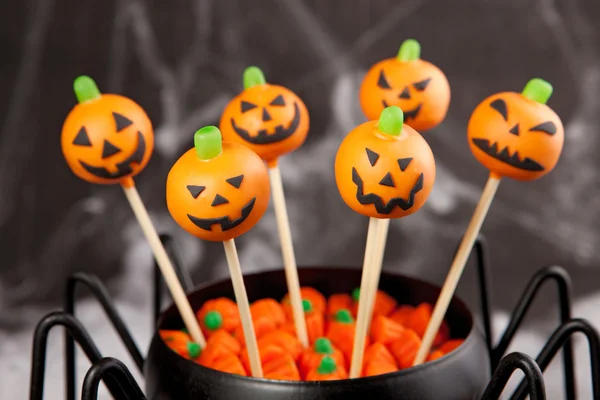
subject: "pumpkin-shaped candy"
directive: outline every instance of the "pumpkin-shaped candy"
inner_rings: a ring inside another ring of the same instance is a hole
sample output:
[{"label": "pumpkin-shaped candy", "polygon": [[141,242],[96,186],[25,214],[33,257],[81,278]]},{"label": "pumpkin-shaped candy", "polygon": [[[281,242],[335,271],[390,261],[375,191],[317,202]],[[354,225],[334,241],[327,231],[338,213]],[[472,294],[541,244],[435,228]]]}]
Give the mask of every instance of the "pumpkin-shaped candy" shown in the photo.
[{"label": "pumpkin-shaped candy", "polygon": [[239,311],[237,305],[233,300],[223,297],[222,297],[206,301],[196,313],[197,318],[204,333],[209,337],[213,334],[221,330],[224,330],[229,333],[233,333],[236,329],[241,326]]},{"label": "pumpkin-shaped candy", "polygon": [[133,183],[131,178],[140,173],[147,164],[152,154],[154,143],[154,134],[150,119],[141,107],[129,98],[114,94],[101,94],[93,80],[86,76],[79,76],[74,83],[74,89],[79,102],[68,115],[62,128],[61,145],[65,160],[75,175],[91,183],[104,184],[120,183],[130,187]]},{"label": "pumpkin-shaped candy", "polygon": [[328,356],[324,356],[321,360],[320,364],[315,368],[308,372],[306,376],[306,381],[319,381],[340,380],[348,378],[348,374],[346,370],[343,366],[337,364],[334,358]]},{"label": "pumpkin-shaped candy", "polygon": [[201,354],[201,348],[199,344],[192,341],[191,337],[187,333],[177,330],[159,330],[159,334],[161,338],[169,348],[181,356],[187,359],[195,359]]},{"label": "pumpkin-shaped candy", "polygon": [[169,211],[177,223],[188,232],[202,239],[213,241],[223,241],[235,238],[246,232],[260,220],[267,208],[270,194],[268,172],[262,160],[248,148],[235,143],[222,142],[220,130],[212,125],[197,131],[194,138],[195,146],[180,157],[168,174],[166,188],[166,198]]},{"label": "pumpkin-shaped candy", "polygon": [[346,366],[345,358],[343,354],[339,349],[335,348],[329,339],[325,337],[320,337],[314,341],[313,345],[303,351],[300,357],[299,364],[301,374],[305,377],[312,370],[318,367],[321,361],[324,356],[330,356],[336,361],[336,365]]},{"label": "pumpkin-shaped candy", "polygon": [[431,192],[435,178],[435,163],[430,147],[420,134],[408,125],[403,124],[403,113],[398,107],[392,106],[383,110],[378,121],[369,121],[358,126],[345,137],[338,150],[335,161],[335,175],[338,189],[345,203],[356,212],[370,217],[381,218],[399,218],[412,214],[421,208]]},{"label": "pumpkin-shaped candy", "polygon": [[420,45],[415,39],[408,39],[402,44],[396,57],[383,60],[372,66],[364,78],[360,88],[360,103],[366,117],[370,120],[376,120],[383,109],[394,105],[400,107],[404,112],[406,124],[421,132],[428,130],[438,125],[446,116],[450,101],[450,86],[444,73],[437,67],[431,63],[420,59]]},{"label": "pumpkin-shaped candy", "polygon": [[220,123],[220,128],[226,141],[236,142],[247,146],[255,152],[272,167],[276,165],[278,157],[294,150],[301,146],[307,135],[309,127],[309,116],[305,104],[295,93],[284,87],[267,83],[261,70],[256,67],[248,67],[244,72],[244,91],[230,101],[223,112]]},{"label": "pumpkin-shaped candy", "polygon": [[521,93],[507,92],[492,95],[479,104],[470,118],[467,132],[469,144],[474,157],[497,177],[508,177],[518,180],[526,181],[536,179],[550,172],[556,165],[562,150],[564,139],[564,129],[560,118],[546,103],[552,93],[552,86],[547,82],[536,78],[529,81]]}]

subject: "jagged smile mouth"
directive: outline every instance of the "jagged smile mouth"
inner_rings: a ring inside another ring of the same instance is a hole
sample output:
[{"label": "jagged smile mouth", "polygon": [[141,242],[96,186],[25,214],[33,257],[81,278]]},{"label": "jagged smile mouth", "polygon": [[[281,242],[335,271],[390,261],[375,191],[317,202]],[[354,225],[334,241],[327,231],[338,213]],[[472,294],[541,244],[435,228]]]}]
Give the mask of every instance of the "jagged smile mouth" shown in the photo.
[{"label": "jagged smile mouth", "polygon": [[242,209],[241,217],[238,218],[232,221],[229,217],[225,216],[216,218],[200,218],[187,214],[188,218],[193,224],[202,229],[208,231],[212,231],[212,226],[218,224],[221,226],[221,230],[224,232],[234,228],[238,226],[245,221],[252,211],[256,201],[256,197],[252,198]]},{"label": "jagged smile mouth", "polygon": [[132,163],[141,164],[143,160],[146,150],[146,145],[144,137],[141,132],[138,131],[138,145],[136,151],[128,158],[120,163],[115,164],[118,170],[113,173],[103,167],[99,167],[93,166],[81,160],[78,160],[84,169],[91,174],[106,179],[116,179],[125,177],[133,172]]},{"label": "jagged smile mouth", "polygon": [[[412,119],[412,120],[416,119],[422,107],[423,103],[421,103],[414,108],[410,110],[406,110],[402,109],[404,115],[404,119],[407,120]],[[385,108],[389,107],[389,104],[384,100],[382,100],[383,107]]]},{"label": "jagged smile mouth", "polygon": [[254,144],[268,144],[281,141],[293,135],[300,125],[300,110],[298,105],[295,101],[294,106],[294,115],[288,127],[284,128],[283,124],[280,124],[275,127],[275,130],[270,132],[265,129],[259,130],[256,135],[252,136],[248,131],[238,126],[233,118],[231,118],[231,123],[232,127],[237,134],[247,141]]},{"label": "jagged smile mouth", "polygon": [[359,175],[355,168],[352,169],[352,179],[357,187],[357,192],[356,197],[360,204],[364,205],[373,204],[379,214],[390,214],[394,209],[397,206],[405,211],[411,208],[414,204],[415,196],[423,187],[424,174],[421,173],[412,188],[407,199],[400,197],[396,197],[389,199],[386,204],[381,197],[373,193],[364,194],[364,184],[362,179]]},{"label": "jagged smile mouth", "polygon": [[529,171],[543,171],[544,167],[535,161],[528,157],[521,159],[517,150],[511,155],[507,145],[502,150],[498,151],[498,143],[494,142],[492,145],[488,139],[476,138],[470,139],[474,145],[492,158],[496,159],[516,168]]}]

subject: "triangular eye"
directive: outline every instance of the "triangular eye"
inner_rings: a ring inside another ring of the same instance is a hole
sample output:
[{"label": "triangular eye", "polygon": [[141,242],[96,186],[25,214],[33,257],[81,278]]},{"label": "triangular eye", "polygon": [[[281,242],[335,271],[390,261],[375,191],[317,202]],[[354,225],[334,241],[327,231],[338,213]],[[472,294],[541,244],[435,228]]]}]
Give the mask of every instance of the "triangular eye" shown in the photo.
[{"label": "triangular eye", "polygon": [[216,206],[229,203],[229,201],[225,198],[222,196],[218,194],[217,193],[212,203],[211,202],[211,206]]},{"label": "triangular eye", "polygon": [[133,122],[129,119],[120,114],[113,112],[113,116],[116,124],[116,132],[119,132],[131,125]]},{"label": "triangular eye", "polygon": [[187,188],[190,193],[195,200],[205,189],[205,186],[188,185]]},{"label": "triangular eye", "polygon": [[379,183],[381,185],[391,187],[395,187],[393,179],[389,171]]},{"label": "triangular eye", "polygon": [[413,86],[416,90],[421,91],[425,90],[431,80],[431,78],[427,78],[427,79],[421,81],[413,84]]},{"label": "triangular eye", "polygon": [[81,127],[75,138],[72,143],[73,143],[73,145],[90,147],[92,145],[89,139],[86,128],[85,127]]},{"label": "triangular eye", "polygon": [[398,159],[397,161],[401,170],[401,171],[405,171],[405,170],[411,162],[413,158],[409,157],[410,158],[406,158]]},{"label": "triangular eye", "polygon": [[241,104],[241,112],[243,113],[253,109],[257,107],[256,106],[255,104],[244,101],[242,101]]},{"label": "triangular eye", "polygon": [[271,106],[285,106],[285,101],[282,95],[278,95],[275,99],[273,99],[270,103]]},{"label": "triangular eye", "polygon": [[374,166],[376,163],[379,157],[379,154],[367,148],[365,148],[371,166]]},{"label": "triangular eye", "polygon": [[557,130],[556,126],[553,122],[549,121],[542,123],[529,129],[529,131],[537,131],[545,133],[550,135],[554,135],[555,134]]},{"label": "triangular eye", "polygon": [[500,113],[505,121],[509,120],[508,119],[508,114],[506,102],[503,99],[499,98],[490,103],[490,107],[494,109],[499,113]]},{"label": "triangular eye", "polygon": [[388,82],[384,74],[384,71],[382,70],[381,69],[377,84],[377,86],[383,89],[390,89],[391,87]]},{"label": "triangular eye", "polygon": [[226,178],[226,182],[235,187],[239,189],[244,177],[244,175],[240,175],[238,176],[227,179]]}]

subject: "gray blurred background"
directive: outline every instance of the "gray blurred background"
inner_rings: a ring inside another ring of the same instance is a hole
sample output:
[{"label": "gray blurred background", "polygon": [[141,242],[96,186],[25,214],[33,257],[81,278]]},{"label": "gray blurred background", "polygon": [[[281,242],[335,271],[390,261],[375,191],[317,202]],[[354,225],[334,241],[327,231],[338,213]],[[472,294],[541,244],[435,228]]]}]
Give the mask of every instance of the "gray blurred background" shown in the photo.
[{"label": "gray blurred background", "polygon": [[[529,78],[540,77],[550,81],[556,90],[549,103],[563,119],[567,136],[562,157],[553,173],[533,183],[503,181],[483,228],[492,250],[495,330],[500,333],[527,280],[542,266],[555,263],[568,269],[574,281],[575,314],[600,324],[599,262],[600,214],[598,115],[600,111],[600,4],[597,0],[415,0],[411,1],[389,0],[3,0],[0,5],[0,234],[0,399],[20,400],[27,396],[31,334],[39,317],[60,307],[65,278],[77,270],[97,274],[105,282],[143,349],[150,341],[152,256],[119,186],[93,186],[74,177],[62,158],[59,140],[62,122],[75,103],[71,81],[80,74],[93,75],[102,91],[128,95],[146,109],[155,126],[156,148],[149,164],[137,180],[138,189],[159,231],[174,235],[181,257],[197,283],[228,276],[222,246],[199,241],[180,229],[167,213],[164,191],[166,176],[173,162],[192,145],[192,134],[198,127],[217,123],[227,101],[240,91],[242,70],[251,63],[263,69],[269,81],[289,87],[305,100],[311,115],[311,129],[305,146],[280,161],[298,265],[361,265],[368,221],[344,205],[334,184],[333,163],[336,150],[345,133],[364,120],[356,96],[364,72],[378,60],[394,56],[402,40],[415,37],[422,44],[422,57],[446,71],[453,97],[447,118],[439,127],[425,134],[436,156],[438,175],[432,195],[421,212],[391,224],[384,267],[441,284],[488,174],[471,155],[466,142],[466,126],[470,113],[481,100],[497,91],[520,91]],[[243,270],[253,271],[282,265],[272,207],[254,230],[237,240]],[[556,325],[555,296],[545,289],[512,348],[535,356]],[[134,367],[96,303],[85,298],[77,312],[105,355],[116,356]],[[57,332],[50,336],[46,399],[62,399],[62,344]],[[591,399],[585,342],[576,341],[580,399]],[[459,295],[477,310],[475,275],[468,267],[459,287]],[[562,399],[559,362],[554,362],[547,374],[547,390],[551,399]],[[89,365],[81,358],[78,369],[82,378]]]}]

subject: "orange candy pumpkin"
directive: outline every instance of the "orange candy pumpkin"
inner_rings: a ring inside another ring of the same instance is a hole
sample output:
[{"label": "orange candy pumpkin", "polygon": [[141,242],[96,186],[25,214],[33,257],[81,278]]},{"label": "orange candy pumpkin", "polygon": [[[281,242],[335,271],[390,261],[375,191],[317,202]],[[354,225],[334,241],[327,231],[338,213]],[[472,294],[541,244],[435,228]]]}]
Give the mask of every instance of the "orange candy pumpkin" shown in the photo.
[{"label": "orange candy pumpkin", "polygon": [[192,341],[191,337],[185,332],[177,330],[160,330],[159,334],[161,338],[169,348],[181,356],[187,359],[195,359],[200,355],[201,351],[200,345]]},{"label": "orange candy pumpkin", "polygon": [[201,308],[197,311],[196,316],[204,333],[209,337],[214,333],[222,329],[229,333],[233,333],[241,325],[239,313],[236,303],[228,298],[223,297],[209,300],[203,304]]},{"label": "orange candy pumpkin", "polygon": [[330,356],[336,361],[336,365],[346,366],[345,358],[342,352],[334,346],[328,338],[324,337],[320,337],[315,340],[313,345],[302,352],[299,361],[300,373],[305,377],[312,370],[318,367],[321,361],[324,356]]},{"label": "orange candy pumpkin", "polygon": [[[325,296],[315,289],[311,287],[301,287],[300,290],[301,298],[310,302],[312,310],[321,313],[325,313],[327,305],[327,302]],[[287,293],[283,298],[281,302],[287,315],[289,320],[293,322],[293,316],[289,296]]]},{"label": "orange candy pumpkin", "polygon": [[284,87],[267,83],[261,70],[256,67],[248,67],[244,72],[244,91],[230,101],[223,112],[220,123],[220,128],[225,140],[245,145],[255,152],[272,167],[276,165],[278,157],[294,150],[303,144],[309,130],[309,115],[304,103],[295,93]]},{"label": "orange candy pumpkin", "polygon": [[552,85],[538,78],[529,80],[522,93],[506,92],[490,96],[477,106],[469,121],[467,135],[471,150],[476,159],[498,177],[508,177],[518,180],[527,181],[539,178],[553,169],[557,163],[564,143],[564,130],[561,120],[555,112],[545,104],[552,93]]},{"label": "orange candy pumpkin", "polygon": [[[373,313],[372,317],[374,318],[380,315],[384,316],[388,316],[393,312],[397,305],[397,301],[392,297],[388,294],[381,290],[377,290],[373,309]],[[357,316],[360,297],[360,288],[355,288],[352,293],[353,304],[352,305],[352,312],[354,316]]]},{"label": "orange candy pumpkin", "polygon": [[343,366],[337,364],[334,358],[328,356],[324,356],[321,360],[320,364],[315,368],[309,371],[306,376],[306,381],[325,381],[346,379],[348,378],[348,374],[346,370]]},{"label": "orange candy pumpkin", "polygon": [[275,300],[271,298],[265,298],[256,301],[251,304],[250,308],[253,319],[260,317],[266,317],[273,320],[276,326],[278,327],[286,323],[286,317],[283,309],[281,305]]},{"label": "orange candy pumpkin", "polygon": [[417,334],[412,329],[405,329],[400,337],[387,346],[396,360],[400,369],[410,368],[412,365],[416,356],[417,352],[421,345],[421,340]]},{"label": "orange candy pumpkin", "polygon": [[268,172],[263,162],[253,151],[239,144],[222,141],[220,131],[215,126],[208,126],[197,131],[194,138],[195,148],[191,149],[181,156],[171,169],[167,177],[166,192],[167,207],[175,221],[188,232],[202,239],[213,241],[223,241],[235,238],[246,232],[260,220],[268,206],[270,192]]},{"label": "orange candy pumpkin", "polygon": [[75,175],[91,183],[104,184],[120,183],[130,187],[134,182],[130,179],[140,173],[148,163],[152,153],[154,144],[154,135],[151,121],[145,112],[137,103],[126,97],[114,94],[101,94],[93,80],[85,75],[75,79],[74,88],[79,102],[68,115],[62,128],[61,145],[65,160]]},{"label": "orange candy pumpkin", "polygon": [[352,309],[352,299],[350,295],[345,293],[340,293],[338,294],[334,294],[330,296],[327,302],[327,316],[330,318],[334,318],[338,310],[345,309]]},{"label": "orange candy pumpkin", "polygon": [[404,111],[406,124],[422,132],[437,126],[446,116],[450,101],[450,86],[444,73],[437,67],[431,63],[420,59],[420,46],[417,41],[410,39],[403,42],[396,57],[383,60],[372,66],[363,79],[360,89],[360,102],[363,112],[369,120],[377,119],[382,110],[390,106],[398,106]]},{"label": "orange candy pumpkin", "polygon": [[345,137],[338,150],[335,161],[335,175],[338,189],[345,203],[356,212],[370,217],[381,218],[400,218],[411,214],[420,209],[430,194],[435,178],[435,163],[430,147],[420,134],[408,125],[403,124],[403,113],[398,107],[393,106],[383,110],[378,121],[370,121],[358,126]]}]

